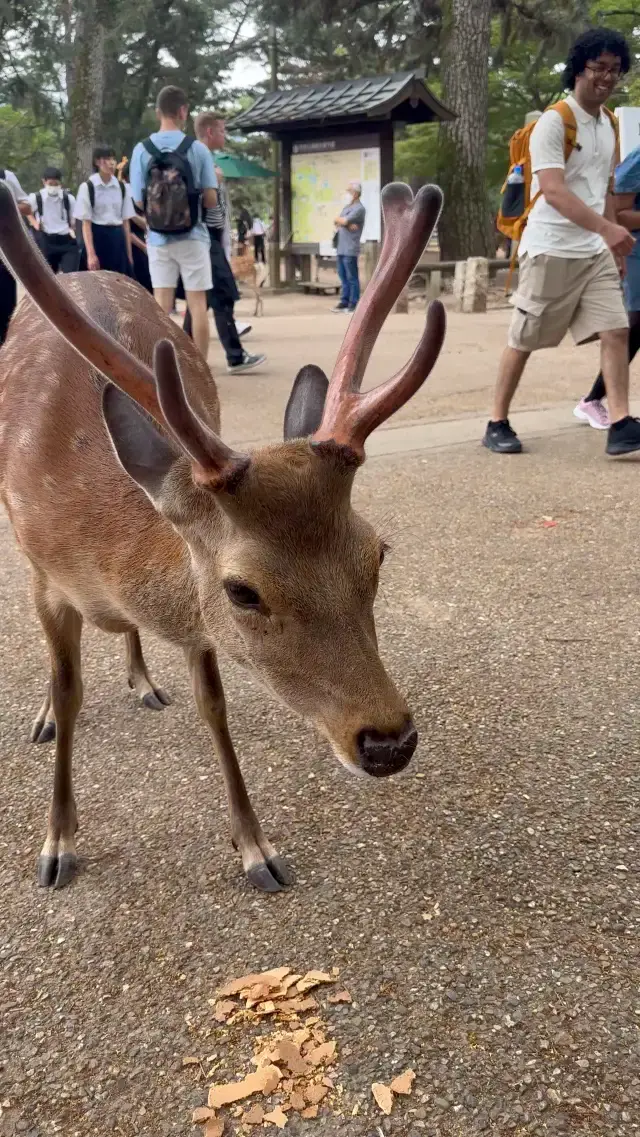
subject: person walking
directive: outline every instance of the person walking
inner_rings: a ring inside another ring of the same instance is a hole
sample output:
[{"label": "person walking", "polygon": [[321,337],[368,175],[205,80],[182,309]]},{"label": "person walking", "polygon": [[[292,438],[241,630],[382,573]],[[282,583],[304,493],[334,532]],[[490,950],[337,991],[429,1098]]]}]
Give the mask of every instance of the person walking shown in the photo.
[{"label": "person walking", "polygon": [[[617,220],[631,232],[636,242],[632,251],[626,258],[623,282],[623,292],[629,320],[628,358],[630,364],[640,349],[640,145],[633,150],[616,170],[615,181],[615,204]],[[607,429],[610,425],[609,415],[604,402],[606,391],[603,374],[601,369],[588,395],[580,400],[573,412],[576,418],[586,422],[596,429]]]},{"label": "person walking", "polygon": [[207,294],[212,282],[208,230],[202,219],[202,210],[214,208],[218,205],[217,181],[211,152],[200,142],[183,132],[189,115],[186,93],[176,86],[167,86],[160,91],[155,105],[160,129],[135,146],[130,162],[130,180],[135,204],[143,210],[147,225],[147,246],[149,270],[155,298],[166,313],[170,315],[174,307],[176,288],[181,276],[193,325],[193,338],[206,361],[208,355],[209,335]]},{"label": "person walking", "polygon": [[484,446],[497,453],[520,453],[523,447],[508,419],[509,408],[531,352],[559,344],[569,329],[577,344],[600,338],[602,370],[609,402],[611,420],[606,447],[607,454],[617,456],[640,449],[640,422],[629,415],[628,321],[623,302],[619,273],[620,260],[633,250],[635,242],[628,230],[615,219],[611,181],[616,159],[616,133],[610,114],[603,110],[618,81],[630,69],[630,49],[621,33],[600,27],[580,35],[569,53],[564,74],[565,88],[571,92],[565,101],[576,122],[575,144],[565,161],[566,127],[560,112],[549,108],[536,123],[530,141],[533,204],[520,245],[519,279],[507,346],[500,364],[493,409],[483,440]]},{"label": "person walking", "polygon": [[334,221],[337,231],[336,249],[337,253],[337,266],[341,284],[341,295],[339,303],[331,310],[335,312],[354,312],[360,297],[360,291],[358,262],[362,234],[366,217],[366,210],[361,201],[362,188],[360,182],[352,181],[347,188],[347,201],[339,216]]},{"label": "person walking", "polygon": [[132,257],[130,227],[129,222],[135,211],[131,194],[127,186],[116,178],[116,152],[111,146],[101,145],[95,148],[92,155],[93,174],[78,189],[74,214],[75,220],[81,223],[82,248],[80,255],[80,269],[92,271],[103,270],[132,275]]},{"label": "person walking", "polygon": [[[234,304],[240,298],[236,283],[224,247],[224,243],[228,220],[228,209],[225,188],[219,187],[217,206],[205,210],[205,218],[210,240],[209,249],[212,279],[212,285],[207,294],[207,304],[212,310],[218,336],[225,352],[228,372],[238,374],[252,370],[264,363],[267,356],[260,354],[251,355],[242,347],[234,317]],[[225,124],[223,119],[212,110],[198,114],[193,125],[197,137],[211,153],[223,149],[225,138]],[[192,335],[192,318],[188,309],[183,326],[188,335]]]},{"label": "person walking", "polygon": [[78,271],[80,254],[74,223],[75,196],[62,187],[62,172],[58,167],[48,166],[44,171],[42,177],[42,189],[29,196],[39,248],[54,273],[66,273]]},{"label": "person walking", "polygon": [[[0,256],[0,345],[5,342],[9,324],[17,303],[17,290],[16,279],[5,264],[4,260]],[[0,169],[0,180],[4,181],[11,193],[21,216],[30,217],[32,209],[28,196],[24,191],[15,173],[7,169]]]},{"label": "person walking", "polygon": [[254,250],[254,258],[256,263],[261,262],[266,265],[265,246],[266,229],[260,218],[256,216],[253,220],[252,231]]}]

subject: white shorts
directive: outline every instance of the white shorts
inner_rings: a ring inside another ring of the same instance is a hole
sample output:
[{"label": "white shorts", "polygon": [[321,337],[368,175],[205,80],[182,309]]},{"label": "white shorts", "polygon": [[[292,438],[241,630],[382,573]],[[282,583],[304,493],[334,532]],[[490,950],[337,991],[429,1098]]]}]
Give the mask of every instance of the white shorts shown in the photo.
[{"label": "white shorts", "polygon": [[212,288],[212,273],[209,243],[194,238],[187,238],[183,240],[176,240],[160,246],[147,244],[149,274],[154,289],[175,289],[181,276],[185,291],[206,291]]}]

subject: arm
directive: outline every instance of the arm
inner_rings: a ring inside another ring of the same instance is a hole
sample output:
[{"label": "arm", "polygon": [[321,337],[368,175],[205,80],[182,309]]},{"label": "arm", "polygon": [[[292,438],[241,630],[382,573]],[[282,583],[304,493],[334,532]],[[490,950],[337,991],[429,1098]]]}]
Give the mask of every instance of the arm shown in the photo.
[{"label": "arm", "polygon": [[84,219],[82,221],[82,233],[87,255],[87,263],[89,271],[96,271],[100,269],[100,264],[96,255],[93,240],[92,221]]},{"label": "arm", "polygon": [[217,178],[212,154],[204,144],[198,141],[193,146],[198,162],[198,179],[201,189],[203,205],[207,209],[214,209],[218,206]]},{"label": "arm", "polygon": [[564,217],[587,231],[600,234],[614,254],[625,256],[633,249],[635,243],[629,232],[620,224],[611,220],[605,215],[601,216],[579,199],[566,185],[563,169],[546,169],[538,171],[539,184],[546,201]]},{"label": "arm", "polygon": [[624,194],[618,194],[612,197],[613,205],[617,222],[632,232],[640,229],[640,211],[635,207],[636,193],[626,193]]},{"label": "arm", "polygon": [[218,194],[217,189],[212,188],[208,188],[202,190],[202,198],[204,207],[208,209],[214,209],[218,204]]},{"label": "arm", "polygon": [[130,219],[125,219],[123,222],[123,226],[126,250],[129,263],[133,265],[133,259],[131,239]]},{"label": "arm", "polygon": [[148,255],[146,246],[145,242],[133,233],[130,234],[132,246],[136,247]]},{"label": "arm", "polygon": [[142,215],[136,213],[129,219],[134,225],[146,232],[147,226],[146,218]]}]

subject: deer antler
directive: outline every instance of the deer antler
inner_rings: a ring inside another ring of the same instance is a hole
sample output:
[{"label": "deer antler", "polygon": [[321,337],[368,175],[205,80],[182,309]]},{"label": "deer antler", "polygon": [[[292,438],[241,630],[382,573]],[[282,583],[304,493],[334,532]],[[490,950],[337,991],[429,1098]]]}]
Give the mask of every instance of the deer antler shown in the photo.
[{"label": "deer antler", "polygon": [[429,306],[426,325],[418,347],[410,360],[397,374],[375,389],[361,394],[360,389],[366,366],[383,323],[408,280],[438,219],[442,203],[442,193],[437,186],[424,186],[414,198],[409,187],[401,183],[394,183],[383,188],[382,199],[385,227],[384,240],[378,264],[348,329],[331,378],[320,426],[312,437],[314,443],[332,441],[355,452],[360,459],[364,459],[364,442],[373,429],[397,410],[418,390],[435,364],[444,339],[446,320],[443,305],[436,301]]},{"label": "deer antler", "polygon": [[155,358],[156,374],[95,323],[60,285],[24,229],[11,193],[4,183],[0,182],[0,249],[9,266],[48,320],[73,348],[115,385],[128,394],[161,425],[167,425],[192,459],[194,479],[212,486],[223,483],[245,468],[249,460],[226,446],[198,417],[188,403],[172,343],[161,341],[156,348]]}]

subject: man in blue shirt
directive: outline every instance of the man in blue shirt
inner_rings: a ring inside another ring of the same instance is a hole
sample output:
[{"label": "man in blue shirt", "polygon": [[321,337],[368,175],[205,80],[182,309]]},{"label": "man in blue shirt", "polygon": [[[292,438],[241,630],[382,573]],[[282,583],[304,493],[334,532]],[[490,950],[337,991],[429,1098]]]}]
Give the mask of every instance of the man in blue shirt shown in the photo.
[{"label": "man in blue shirt", "polygon": [[[206,360],[209,343],[209,328],[207,306],[207,292],[212,286],[209,233],[199,211],[199,219],[189,231],[176,233],[156,232],[151,226],[146,233],[150,275],[156,299],[166,313],[170,314],[174,307],[175,293],[179,278],[183,280],[187,304],[192,317],[193,338]],[[186,94],[179,87],[167,86],[160,91],[155,105],[160,127],[148,140],[157,151],[177,151],[186,137],[183,128],[189,115]],[[204,209],[212,209],[218,204],[217,181],[212,154],[200,141],[193,141],[186,155],[192,171],[194,187],[200,192]],[[143,205],[148,171],[154,158],[140,141],[133,151],[130,166],[130,182],[134,200],[139,206]]]},{"label": "man in blue shirt", "polygon": [[334,222],[337,229],[337,264],[341,285],[341,300],[332,311],[350,313],[354,311],[360,297],[358,262],[362,232],[365,224],[366,212],[361,200],[362,187],[359,182],[354,181],[349,184],[347,192],[348,202]]}]

